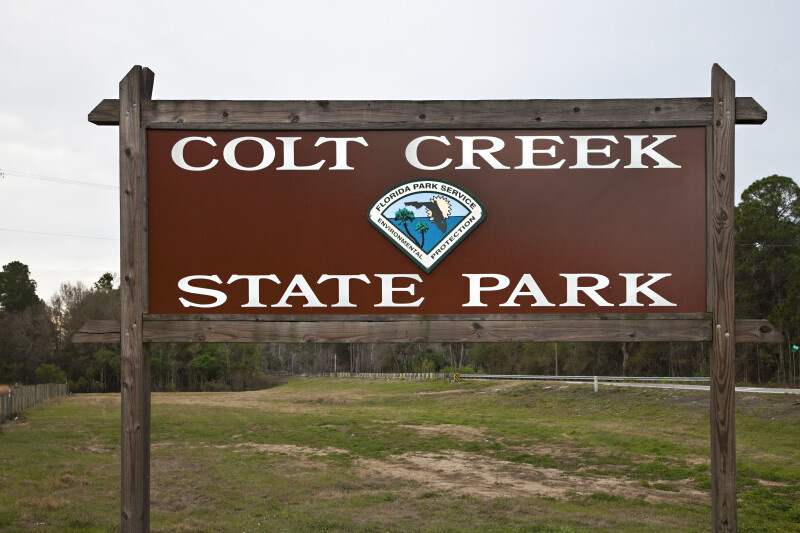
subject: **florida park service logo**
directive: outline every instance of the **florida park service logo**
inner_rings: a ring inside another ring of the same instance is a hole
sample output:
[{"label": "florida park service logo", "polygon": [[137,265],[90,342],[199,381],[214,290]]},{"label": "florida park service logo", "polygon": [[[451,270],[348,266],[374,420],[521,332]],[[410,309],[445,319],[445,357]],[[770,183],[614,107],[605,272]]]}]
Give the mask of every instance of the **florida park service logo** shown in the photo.
[{"label": "florida park service logo", "polygon": [[462,188],[444,181],[427,180],[405,182],[387,191],[369,208],[368,216],[371,223],[387,238],[428,273],[456,246],[485,218],[483,205],[470,193]]}]

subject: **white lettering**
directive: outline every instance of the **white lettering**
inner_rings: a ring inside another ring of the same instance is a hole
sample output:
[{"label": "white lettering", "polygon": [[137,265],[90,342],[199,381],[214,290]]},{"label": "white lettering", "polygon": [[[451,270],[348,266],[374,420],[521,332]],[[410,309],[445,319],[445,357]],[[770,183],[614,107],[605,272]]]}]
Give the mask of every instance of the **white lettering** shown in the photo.
[{"label": "white lettering", "polygon": [[279,279],[274,275],[238,275],[234,274],[228,279],[227,284],[229,285],[236,281],[244,279],[248,280],[248,303],[240,307],[269,307],[266,305],[260,303],[260,280],[265,279],[280,284]]},{"label": "white lettering", "polygon": [[[302,297],[308,301],[302,307],[326,307],[326,305],[321,303],[302,274],[296,274],[292,280],[278,303],[272,307],[293,307],[286,301],[291,297]],[[295,288],[300,290],[295,292]]]},{"label": "white lettering", "polygon": [[[596,274],[561,274],[559,275],[567,279],[567,301],[561,306],[586,306],[578,301],[578,293],[583,292],[599,306],[614,306],[599,295],[597,291],[605,288],[609,286],[609,279],[604,276]],[[595,280],[596,284],[590,287],[584,287],[579,285],[580,278],[591,278]]]},{"label": "white lettering", "polygon": [[560,168],[566,160],[562,159],[556,163],[548,165],[536,165],[533,161],[533,154],[547,154],[554,158],[556,157],[556,147],[553,143],[548,149],[534,149],[533,146],[535,140],[549,140],[560,144],[564,144],[560,136],[516,136],[522,143],[522,161],[519,166],[513,167],[516,169],[537,169]]},{"label": "white lettering", "polygon": [[408,162],[414,167],[423,170],[438,170],[447,167],[452,162],[452,158],[446,158],[442,164],[435,166],[428,166],[421,163],[418,158],[418,150],[419,146],[423,141],[430,140],[438,141],[450,147],[450,143],[445,136],[422,136],[411,141],[406,148],[405,155]]},{"label": "white lettering", "polygon": [[210,308],[220,306],[227,300],[227,296],[224,292],[207,288],[192,286],[191,282],[195,280],[208,280],[218,284],[222,284],[221,279],[216,275],[209,276],[205,275],[194,275],[185,277],[178,281],[178,286],[181,291],[192,294],[207,296],[215,298],[215,302],[208,304],[200,304],[189,301],[183,298],[178,299],[184,307],[189,307]]},{"label": "white lettering", "polygon": [[[239,137],[228,142],[223,151],[223,158],[228,165],[234,169],[246,171],[255,171],[263,169],[267,167],[274,161],[275,155],[274,147],[266,140],[258,137]],[[245,141],[254,141],[260,144],[263,152],[262,162],[253,167],[245,167],[239,164],[236,158],[235,152],[238,145]]]},{"label": "white lettering", "polygon": [[[508,300],[499,306],[504,307],[518,307],[521,305],[514,301],[520,296],[532,296],[535,302],[531,304],[531,307],[549,307],[556,306],[546,299],[540,288],[531,275],[526,273],[521,278]],[[523,288],[528,290],[523,292]]]},{"label": "white lettering", "polygon": [[647,155],[657,163],[654,168],[681,168],[681,166],[673,163],[653,149],[668,139],[676,138],[676,135],[654,135],[656,141],[642,148],[642,141],[649,136],[646,135],[625,135],[624,137],[630,139],[631,149],[631,163],[623,168],[649,168],[642,163],[642,156]]},{"label": "white lettering", "polygon": [[[493,169],[509,169],[510,167],[501,164],[492,154],[503,149],[505,145],[501,138],[486,136],[456,136],[456,138],[462,141],[462,164],[454,168],[459,169],[480,169],[474,163],[474,158],[476,154],[485,160]],[[484,140],[489,141],[493,144],[490,148],[478,149],[474,147],[475,140]]]},{"label": "white lettering", "polygon": [[304,166],[295,166],[295,149],[294,145],[296,141],[301,139],[301,137],[277,137],[277,139],[282,141],[284,146],[283,155],[283,165],[276,170],[319,170],[326,161],[322,160],[315,164]]},{"label": "white lettering", "polygon": [[589,148],[588,144],[590,140],[596,139],[599,140],[605,140],[617,144],[618,142],[614,136],[569,136],[577,141],[576,149],[577,155],[576,160],[576,164],[569,167],[570,168],[588,169],[599,168],[614,168],[619,163],[619,158],[610,163],[603,165],[590,165],[588,162],[588,155],[591,153],[600,153],[610,158],[610,143],[602,148]]},{"label": "white lettering", "polygon": [[350,288],[350,281],[354,279],[370,284],[369,280],[365,274],[355,275],[331,275],[323,274],[319,279],[317,283],[320,284],[331,279],[335,279],[338,281],[339,301],[330,307],[358,307],[350,302],[350,296],[349,292]]},{"label": "white lettering", "polygon": [[652,300],[651,306],[676,306],[678,305],[670,302],[649,288],[654,283],[672,275],[667,273],[661,274],[649,274],[652,279],[641,285],[637,285],[637,279],[645,274],[641,273],[637,274],[619,274],[626,279],[626,301],[619,306],[641,306],[645,305],[638,302],[638,295],[640,292]]},{"label": "white lettering", "polygon": [[[469,282],[469,300],[466,304],[462,304],[462,307],[485,307],[488,305],[481,302],[481,293],[485,291],[495,291],[504,289],[508,287],[510,283],[509,278],[503,275],[497,274],[463,274],[462,276],[468,278]],[[482,286],[481,281],[484,277],[494,279],[497,283],[492,286]]]},{"label": "white lettering", "polygon": [[363,137],[342,138],[336,138],[320,137],[315,144],[316,147],[328,142],[334,142],[335,144],[336,161],[334,166],[330,167],[330,170],[354,170],[353,167],[348,166],[347,159],[347,142],[355,142],[365,146],[369,146]]},{"label": "white lettering", "polygon": [[422,282],[421,278],[416,274],[376,274],[375,276],[381,279],[382,283],[382,301],[373,307],[418,307],[424,299],[424,297],[420,298],[414,302],[406,303],[398,303],[393,301],[393,292],[408,292],[412,297],[415,293],[415,286],[413,283],[406,287],[395,287],[393,284],[395,278],[405,278],[412,279],[418,282]]},{"label": "white lettering", "polygon": [[213,146],[217,146],[212,137],[187,137],[180,140],[173,146],[171,153],[172,158],[176,165],[184,170],[195,171],[202,171],[207,170],[213,167],[217,164],[218,160],[214,158],[208,165],[201,167],[193,167],[187,164],[184,157],[184,151],[187,144],[192,141],[199,141],[204,142]]}]

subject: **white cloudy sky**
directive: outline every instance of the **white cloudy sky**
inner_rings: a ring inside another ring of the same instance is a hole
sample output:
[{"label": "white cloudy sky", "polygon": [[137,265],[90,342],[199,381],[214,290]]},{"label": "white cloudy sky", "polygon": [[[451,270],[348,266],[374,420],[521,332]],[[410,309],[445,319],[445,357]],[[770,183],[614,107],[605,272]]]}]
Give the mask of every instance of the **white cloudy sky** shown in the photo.
[{"label": "white cloudy sky", "polygon": [[0,168],[5,174],[0,180],[0,266],[16,259],[30,266],[40,297],[48,301],[63,281],[92,283],[107,271],[119,271],[118,190],[34,179],[29,175],[115,186],[118,180],[117,128],[90,125],[86,115],[102,98],[117,98],[118,82],[135,63],[149,67],[156,73],[154,99],[480,99],[676,97],[709,95],[711,65],[718,61],[737,81],[737,95],[754,97],[770,112],[766,125],[737,127],[737,196],[753,180],[776,173],[800,179],[796,124],[800,123],[797,27],[800,3],[789,1],[558,1],[457,0],[240,2],[166,1],[149,2],[4,0],[0,7]]}]

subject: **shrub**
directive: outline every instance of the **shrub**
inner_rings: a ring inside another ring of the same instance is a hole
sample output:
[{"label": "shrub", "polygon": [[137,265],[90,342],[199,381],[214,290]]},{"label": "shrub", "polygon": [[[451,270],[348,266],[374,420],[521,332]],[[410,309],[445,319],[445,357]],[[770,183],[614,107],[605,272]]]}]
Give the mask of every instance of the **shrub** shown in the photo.
[{"label": "shrub", "polygon": [[52,364],[41,364],[35,371],[36,382],[41,384],[50,383],[56,383],[60,384],[67,383],[67,373],[56,366]]}]

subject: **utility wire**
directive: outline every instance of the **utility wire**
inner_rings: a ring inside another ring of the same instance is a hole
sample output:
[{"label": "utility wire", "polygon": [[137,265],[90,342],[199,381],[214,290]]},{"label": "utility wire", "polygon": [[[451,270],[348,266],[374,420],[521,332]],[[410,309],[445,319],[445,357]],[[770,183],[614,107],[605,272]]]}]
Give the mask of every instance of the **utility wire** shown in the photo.
[{"label": "utility wire", "polygon": [[11,176],[42,181],[81,186],[104,189],[119,190],[118,186],[75,180],[53,176],[42,175],[38,174],[14,171],[15,170],[0,169],[0,179],[5,178],[6,175]]},{"label": "utility wire", "polygon": [[101,237],[81,235],[56,233],[44,232],[31,231],[11,229],[5,228],[0,228],[0,231],[31,234],[65,237],[82,238],[88,239],[103,240],[119,241],[119,238],[115,238]]}]

